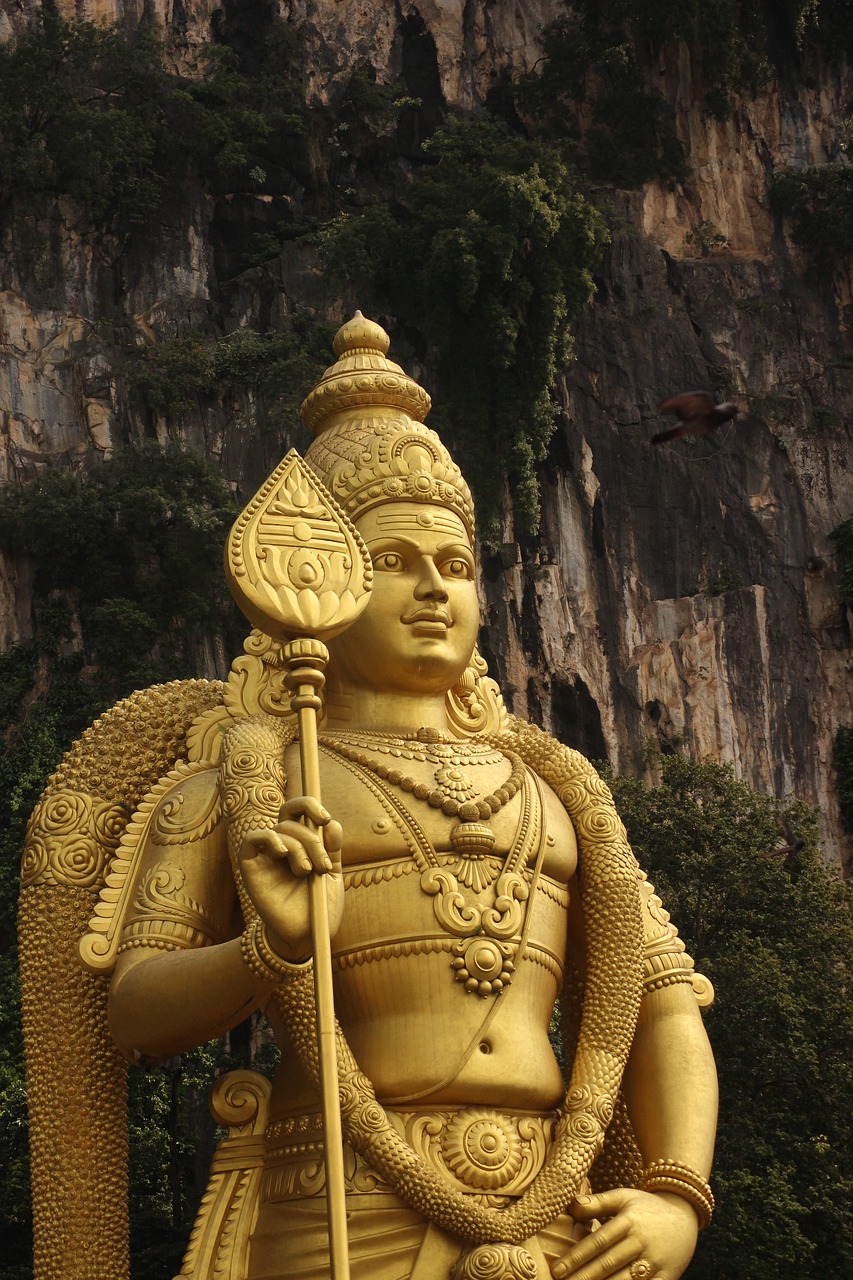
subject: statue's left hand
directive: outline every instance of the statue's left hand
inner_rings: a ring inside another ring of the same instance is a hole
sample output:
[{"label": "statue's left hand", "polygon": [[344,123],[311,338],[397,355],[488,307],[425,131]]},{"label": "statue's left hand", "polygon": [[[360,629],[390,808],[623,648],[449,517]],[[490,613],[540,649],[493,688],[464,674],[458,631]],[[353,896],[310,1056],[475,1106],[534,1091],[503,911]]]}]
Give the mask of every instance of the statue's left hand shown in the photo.
[{"label": "statue's left hand", "polygon": [[[602,1194],[578,1197],[569,1210],[576,1220],[583,1222],[593,1219],[606,1220],[570,1250],[550,1268],[556,1280],[639,1280],[640,1275],[650,1280],[678,1280],[685,1270],[694,1252],[698,1233],[698,1219],[692,1207],[680,1197],[664,1193],[648,1193],[631,1189],[616,1189]],[[635,1265],[642,1260],[648,1264],[648,1268],[640,1268]]]}]

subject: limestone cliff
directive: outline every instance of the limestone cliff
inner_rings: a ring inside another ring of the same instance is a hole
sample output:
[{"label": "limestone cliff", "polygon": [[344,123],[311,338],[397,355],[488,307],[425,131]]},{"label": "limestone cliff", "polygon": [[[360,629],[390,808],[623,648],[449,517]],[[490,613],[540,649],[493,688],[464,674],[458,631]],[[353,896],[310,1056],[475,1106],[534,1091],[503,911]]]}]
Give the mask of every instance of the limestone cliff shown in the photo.
[{"label": "limestone cliff", "polygon": [[[819,806],[829,855],[843,856],[831,746],[837,727],[853,724],[853,656],[849,620],[839,605],[830,531],[853,513],[853,357],[848,330],[851,279],[819,284],[768,205],[773,168],[835,160],[851,87],[844,71],[829,71],[795,92],[770,81],[761,91],[735,100],[730,119],[716,122],[700,110],[688,48],[679,46],[655,69],[689,162],[684,183],[599,192],[614,233],[593,301],[576,323],[576,360],[564,373],[561,420],[543,476],[543,523],[537,538],[518,539],[507,515],[504,547],[483,557],[484,649],[514,711],[536,718],[573,744],[627,772],[654,771],[656,749],[715,755],[760,791],[796,793]],[[262,228],[299,193],[216,198],[189,190],[140,256],[109,234],[91,236],[70,202],[59,200],[50,238],[50,265],[37,280],[7,248],[0,265],[0,444],[4,477],[22,477],[49,460],[89,466],[145,431],[208,451],[245,493],[260,480],[281,446],[303,441],[297,426],[273,442],[254,439],[251,394],[200,405],[180,422],[141,413],[127,398],[116,357],[117,348],[193,330],[222,334],[239,326],[276,327],[300,304],[339,320],[354,299],[331,297],[317,274],[314,250],[289,240],[274,261],[235,270],[228,244],[248,226]],[[305,28],[307,96],[332,122],[353,65],[420,100],[420,128],[447,110],[477,112],[506,71],[529,71],[541,56],[537,36],[559,7],[548,0],[280,1],[280,16]],[[659,399],[695,387],[732,395],[751,407],[751,420],[708,439],[650,446]],[[222,12],[210,0],[150,5],[168,36],[173,66],[191,75]],[[27,566],[3,566],[0,646],[28,634]],[[143,6],[111,0],[77,6],[61,0],[66,14],[136,26]],[[36,6],[2,0],[0,36],[20,32]]]}]

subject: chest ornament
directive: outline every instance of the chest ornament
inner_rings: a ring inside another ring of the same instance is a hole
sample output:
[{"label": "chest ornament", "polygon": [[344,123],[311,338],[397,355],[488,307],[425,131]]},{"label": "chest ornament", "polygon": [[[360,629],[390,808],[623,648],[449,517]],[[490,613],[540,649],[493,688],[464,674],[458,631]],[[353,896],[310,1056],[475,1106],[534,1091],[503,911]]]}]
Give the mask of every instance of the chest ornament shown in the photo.
[{"label": "chest ornament", "polygon": [[[539,853],[533,877],[537,879],[545,844],[542,835],[543,805],[536,778],[524,765],[519,756],[507,756],[513,769],[509,779],[494,794],[463,803],[434,792],[398,770],[373,760],[352,744],[326,736],[320,738],[322,749],[335,756],[373,792],[403,836],[420,874],[420,890],[433,900],[433,913],[442,930],[457,939],[451,947],[453,976],[470,993],[486,997],[499,994],[511,983],[518,957],[524,948],[530,887],[528,866],[535,849]],[[425,801],[449,817],[460,816],[461,822],[450,832],[450,842],[457,855],[455,859],[439,858],[425,831],[406,803],[408,794]],[[488,856],[495,839],[493,831],[477,820],[498,811],[521,790],[523,795],[521,811],[510,851],[505,860]],[[460,827],[484,831],[489,840],[453,839]],[[445,757],[439,767],[452,769],[456,764]]]},{"label": "chest ornament", "polygon": [[[487,821],[516,796],[524,780],[525,768],[520,756],[512,752],[498,753],[488,749],[484,752],[471,748],[464,752],[441,737],[439,731],[429,728],[420,728],[415,738],[390,738],[383,735],[365,740],[364,735],[320,736],[319,740],[322,746],[395,787],[451,817],[458,817],[459,821],[450,832],[450,845],[459,852],[472,855],[486,855],[494,845],[495,835]],[[505,754],[511,765],[511,773],[504,783],[493,792],[477,796],[475,788],[461,769],[466,766],[498,762]],[[363,749],[394,758],[426,761],[435,765],[434,788],[408,775],[394,763],[375,760]]]}]

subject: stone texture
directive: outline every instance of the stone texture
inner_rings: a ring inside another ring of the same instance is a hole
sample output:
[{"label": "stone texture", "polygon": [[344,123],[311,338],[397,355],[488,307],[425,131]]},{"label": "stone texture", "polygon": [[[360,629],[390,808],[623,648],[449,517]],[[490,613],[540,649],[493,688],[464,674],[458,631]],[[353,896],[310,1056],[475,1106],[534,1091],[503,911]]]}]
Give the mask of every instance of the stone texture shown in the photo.
[{"label": "stone texture", "polygon": [[[652,184],[637,193],[602,192],[615,232],[594,301],[579,320],[575,364],[565,373],[562,418],[544,476],[542,536],[521,542],[507,519],[504,546],[483,558],[484,649],[515,711],[537,718],[569,742],[628,771],[655,774],[655,751],[680,749],[733,762],[737,774],[763,791],[800,794],[819,806],[830,859],[843,856],[830,756],[834,731],[853,722],[851,624],[838,607],[830,531],[853,512],[853,367],[847,323],[850,279],[820,289],[770,214],[767,191],[774,165],[821,163],[838,155],[838,126],[853,95],[847,77],[824,78],[792,100],[772,85],[737,104],[725,124],[706,120],[697,106],[689,54],[682,48],[659,71],[692,167],[688,181],[672,190]],[[113,368],[116,347],[196,329],[209,334],[279,323],[299,301],[341,319],[344,304],[324,296],[310,250],[288,245],[279,262],[235,276],[213,252],[212,218],[227,218],[229,206],[189,197],[144,257],[125,255],[105,238],[87,239],[62,208],[41,283],[20,279],[8,258],[0,268],[0,474],[13,479],[52,459],[93,466],[130,436],[172,434],[217,458],[228,478],[248,492],[279,459],[253,431],[253,397],[200,406],[178,424],[146,420],[126,404]],[[539,55],[535,31],[557,11],[556,0],[497,0],[488,6],[461,0],[279,0],[280,14],[307,27],[311,100],[334,107],[354,66],[371,66],[381,84],[402,82],[434,110],[478,108],[503,68],[530,69]],[[651,446],[648,439],[662,425],[654,407],[667,394],[703,387],[751,403],[751,420],[708,439]],[[174,66],[191,73],[210,34],[212,3],[157,0],[151,7],[175,43]],[[0,579],[0,645],[26,636],[30,625],[26,565],[4,565]],[[134,24],[143,10],[135,0],[62,1],[64,13]],[[36,5],[2,0],[0,38],[20,29]],[[232,212],[263,224],[275,211],[259,203]],[[286,444],[304,442],[296,425]]]}]

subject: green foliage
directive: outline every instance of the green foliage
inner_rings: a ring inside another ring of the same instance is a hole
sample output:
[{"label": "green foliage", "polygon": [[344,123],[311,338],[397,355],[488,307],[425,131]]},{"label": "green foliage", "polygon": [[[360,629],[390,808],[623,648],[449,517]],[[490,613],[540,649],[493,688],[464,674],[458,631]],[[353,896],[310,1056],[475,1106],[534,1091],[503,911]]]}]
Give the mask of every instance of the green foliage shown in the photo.
[{"label": "green foliage", "polygon": [[[851,21],[847,0],[786,0],[772,5],[726,0],[566,0],[563,12],[542,34],[543,58],[536,72],[521,79],[518,98],[523,114],[566,143],[574,139],[580,165],[595,179],[631,187],[650,180],[681,181],[686,175],[685,157],[676,136],[672,109],[654,86],[659,56],[680,41],[689,46],[696,90],[707,114],[724,120],[731,110],[731,92],[751,90],[775,74],[790,75],[800,68],[804,55],[813,47],[838,50],[839,35],[849,49]],[[587,120],[581,130],[578,107],[585,103]]]},{"label": "green foliage", "polygon": [[853,608],[853,515],[835,528],[829,535],[835,546],[836,555],[839,571],[839,596],[842,603]]},{"label": "green foliage", "polygon": [[719,597],[731,591],[740,590],[743,586],[743,580],[740,574],[724,566],[714,571],[709,573],[702,584],[702,589],[708,597]]},{"label": "green foliage", "polygon": [[67,194],[96,221],[117,215],[142,224],[158,208],[162,177],[155,162],[162,125],[162,102],[166,79],[149,26],[141,27],[135,40],[129,42],[117,28],[102,28],[89,23],[68,24],[46,5],[16,40],[0,45],[0,199]]},{"label": "green foliage", "polygon": [[193,334],[139,347],[129,353],[125,370],[127,386],[132,402],[146,407],[158,414],[179,418],[198,404],[200,398],[212,395],[215,385],[212,354],[200,335]]},{"label": "green foliage", "polygon": [[661,759],[662,784],[653,790],[636,781],[616,777],[610,781],[633,846],[676,923],[697,966],[715,984],[716,1000],[706,1019],[720,1074],[721,1109],[714,1183],[719,1206],[712,1229],[703,1235],[689,1273],[692,1280],[752,1280],[759,1275],[777,1280],[812,1280],[849,1274],[853,1260],[853,1136],[849,1100],[853,1077],[849,1048],[853,1040],[853,1009],[849,1001],[850,966],[853,955],[853,912],[848,887],[830,876],[820,859],[813,814],[801,803],[785,804],[753,794],[727,767],[670,756]]},{"label": "green foliage", "polygon": [[[31,1215],[30,1203],[28,1134],[26,1098],[21,1051],[20,1001],[15,951],[11,950],[0,956],[0,1149],[3,1161],[3,1175],[0,1181],[0,1221],[3,1225],[4,1252],[0,1272],[4,1280],[29,1280],[32,1274],[30,1260]],[[1,905],[4,932],[9,925],[7,904],[15,902],[15,895],[6,896],[6,885]]]},{"label": "green foliage", "polygon": [[301,28],[270,17],[265,19],[261,10],[251,31],[231,31],[226,21],[223,36],[225,43],[207,47],[207,64],[201,80],[183,81],[174,76],[170,81],[172,116],[181,132],[166,140],[167,146],[177,141],[182,168],[194,163],[211,192],[256,191],[259,184],[266,193],[278,194],[292,186],[294,173],[302,182],[309,176],[303,138],[307,125]]},{"label": "green foliage", "polygon": [[853,726],[842,727],[837,730],[834,740],[834,762],[837,778],[837,791],[842,823],[848,834],[853,836]]},{"label": "green foliage", "polygon": [[391,85],[377,84],[374,69],[369,66],[354,70],[346,86],[341,102],[341,114],[344,118],[351,117],[357,121],[369,121],[375,126],[395,122],[401,110],[418,108],[421,104],[421,99],[399,94]]},{"label": "green foliage", "polygon": [[407,208],[393,215],[383,203],[358,216],[342,216],[326,225],[317,238],[328,273],[389,298],[396,313],[420,327],[437,359],[442,402],[457,432],[463,465],[477,492],[485,535],[493,535],[507,477],[521,526],[532,532],[538,524],[538,490],[534,466],[544,458],[555,423],[554,378],[571,356],[570,320],[593,292],[592,272],[607,237],[602,219],[579,192],[569,169],[549,146],[512,135],[498,123],[485,118],[466,122],[450,118],[423,148],[428,163],[418,170],[407,196]]},{"label": "green foliage", "polygon": [[148,446],[124,452],[81,477],[63,469],[49,469],[21,485],[7,485],[0,495],[0,547],[33,562],[35,598],[43,603],[35,618],[36,645],[52,663],[65,662],[64,680],[74,663],[97,666],[97,686],[105,702],[153,681],[192,674],[194,649],[188,636],[235,630],[235,617],[221,577],[221,547],[238,508],[226,485],[208,463],[175,447]]},{"label": "green foliage", "polygon": [[789,168],[781,171],[775,176],[770,195],[773,208],[791,223],[791,233],[793,241],[804,249],[819,276],[826,279],[853,253],[853,167],[842,162],[797,170]]},{"label": "green foliage", "polygon": [[[637,44],[648,39],[641,25],[650,21],[650,14],[638,19],[631,11],[634,6],[600,0],[583,0],[545,29],[542,39],[544,60],[536,72],[523,78],[519,86],[519,102],[524,114],[535,117],[553,139],[575,144],[579,164],[595,179],[629,188],[651,180],[682,181],[686,174],[683,150],[675,135],[674,114],[659,92],[649,87],[637,50]],[[576,116],[578,105],[587,102],[592,116],[581,141],[579,125],[567,131],[566,118]]]},{"label": "green foliage", "polygon": [[281,189],[282,172],[304,127],[304,100],[294,69],[298,58],[298,32],[282,22],[271,25],[250,73],[227,45],[208,48],[205,70],[199,80],[184,80],[165,69],[161,44],[151,24],[144,21],[130,40],[119,27],[102,27],[85,21],[67,22],[45,5],[19,37],[0,46],[0,215],[40,210],[39,199],[67,196],[96,224],[143,228],[160,209],[167,190],[183,188],[188,173],[200,175],[214,191],[256,188],[251,172],[263,172],[266,187]]},{"label": "green foliage", "polygon": [[693,226],[686,236],[686,241],[700,250],[702,256],[709,256],[716,251],[722,250],[728,246],[729,242],[726,236],[720,232],[715,223],[706,219]]},{"label": "green foliage", "polygon": [[133,349],[125,359],[124,373],[131,401],[161,415],[179,419],[201,403],[227,393],[250,393],[264,402],[257,407],[259,430],[278,430],[298,422],[298,409],[307,389],[319,379],[329,362],[335,327],[306,310],[295,311],[286,330],[270,330],[263,333],[244,327],[215,342],[195,333]]}]

